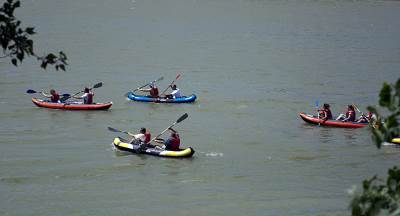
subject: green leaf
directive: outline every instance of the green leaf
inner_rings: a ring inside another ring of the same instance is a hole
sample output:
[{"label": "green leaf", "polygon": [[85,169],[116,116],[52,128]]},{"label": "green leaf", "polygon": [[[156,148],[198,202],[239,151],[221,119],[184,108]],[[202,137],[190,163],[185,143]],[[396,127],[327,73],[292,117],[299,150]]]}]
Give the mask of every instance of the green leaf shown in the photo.
[{"label": "green leaf", "polygon": [[9,43],[9,40],[5,39],[3,39],[5,40],[1,39],[1,44],[3,49],[6,50],[7,50],[7,47]]},{"label": "green leaf", "polygon": [[376,108],[372,106],[368,106],[367,109],[368,111],[373,113],[378,114],[378,112]]},{"label": "green leaf", "polygon": [[20,1],[16,1],[14,5],[15,8],[20,7]]},{"label": "green leaf", "polygon": [[395,94],[400,97],[400,78],[399,78],[396,83],[395,86]]},{"label": "green leaf", "polygon": [[25,30],[25,32],[31,35],[35,34],[34,29],[33,27],[27,27]]},{"label": "green leaf", "polygon": [[379,96],[380,96],[380,98],[379,102],[380,106],[389,108],[390,107],[392,103],[391,98],[392,98],[391,95],[392,87],[388,84],[386,82],[384,83]]},{"label": "green leaf", "polygon": [[47,62],[45,61],[43,61],[41,65],[42,68],[45,69],[46,69],[47,65]]},{"label": "green leaf", "polygon": [[19,61],[22,62],[24,58],[24,52],[22,51],[23,52],[18,52],[17,55],[16,55]]},{"label": "green leaf", "polygon": [[14,58],[11,60],[13,65],[17,66],[17,59]]}]

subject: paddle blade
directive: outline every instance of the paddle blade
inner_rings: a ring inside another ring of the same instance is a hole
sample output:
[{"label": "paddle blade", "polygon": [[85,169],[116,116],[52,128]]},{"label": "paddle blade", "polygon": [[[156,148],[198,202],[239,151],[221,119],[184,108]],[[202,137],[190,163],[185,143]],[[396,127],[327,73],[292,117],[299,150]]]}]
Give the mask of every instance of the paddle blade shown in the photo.
[{"label": "paddle blade", "polygon": [[37,93],[35,90],[29,89],[25,92],[29,94]]},{"label": "paddle blade", "polygon": [[70,97],[72,95],[68,94],[63,94],[62,97]]},{"label": "paddle blade", "polygon": [[188,114],[186,113],[180,117],[176,122],[177,123],[179,123],[186,119],[188,116]]},{"label": "paddle blade", "polygon": [[64,96],[61,98],[60,99],[61,102],[64,102],[70,98],[70,95],[66,96]]},{"label": "paddle blade", "polygon": [[102,87],[102,82],[98,83],[93,86],[93,88],[97,88]]},{"label": "paddle blade", "polygon": [[156,80],[153,82],[157,82],[160,81],[164,79],[164,77],[161,77]]},{"label": "paddle blade", "polygon": [[319,100],[316,100],[315,103],[315,107],[318,108],[319,106]]},{"label": "paddle blade", "polygon": [[181,74],[179,74],[177,75],[175,80],[178,80],[180,78]]},{"label": "paddle blade", "polygon": [[107,127],[109,131],[116,132],[121,132],[121,131],[111,127]]}]

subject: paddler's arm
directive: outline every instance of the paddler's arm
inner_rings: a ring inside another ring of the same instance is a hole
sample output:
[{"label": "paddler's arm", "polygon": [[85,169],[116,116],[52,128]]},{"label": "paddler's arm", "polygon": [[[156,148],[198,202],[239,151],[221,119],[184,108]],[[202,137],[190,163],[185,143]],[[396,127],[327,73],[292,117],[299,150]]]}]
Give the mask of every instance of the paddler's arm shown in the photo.
[{"label": "paddler's arm", "polygon": [[134,134],[133,134],[129,132],[127,132],[127,134],[133,137],[134,137]]},{"label": "paddler's arm", "polygon": [[43,92],[40,92],[44,97],[49,98],[51,97],[51,94],[47,94]]},{"label": "paddler's arm", "polygon": [[145,92],[150,92],[151,90],[151,88],[146,88],[148,89],[142,88],[137,90]]},{"label": "paddler's arm", "polygon": [[76,95],[71,96],[76,99],[83,99],[83,96],[85,95],[80,96]]}]

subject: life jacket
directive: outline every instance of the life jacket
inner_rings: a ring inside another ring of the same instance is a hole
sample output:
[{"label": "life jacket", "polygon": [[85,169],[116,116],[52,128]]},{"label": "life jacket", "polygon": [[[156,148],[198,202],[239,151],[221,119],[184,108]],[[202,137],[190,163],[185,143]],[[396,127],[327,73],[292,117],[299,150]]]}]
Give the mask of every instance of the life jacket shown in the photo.
[{"label": "life jacket", "polygon": [[324,118],[326,113],[325,112],[324,110],[319,110],[318,113],[318,117],[320,118]]},{"label": "life jacket", "polygon": [[150,96],[154,98],[158,98],[159,96],[159,92],[157,87],[154,87],[150,89]]},{"label": "life jacket", "polygon": [[180,147],[180,139],[178,133],[176,137],[171,137],[169,143],[167,147],[169,149],[167,150],[178,151]]},{"label": "life jacket", "polygon": [[332,119],[332,114],[330,110],[331,109],[322,109],[324,110],[320,110],[319,113],[320,118],[322,118],[326,120],[328,120]]},{"label": "life jacket", "polygon": [[94,93],[93,92],[89,92],[88,94],[87,92],[87,95],[84,99],[84,104],[92,104],[93,103],[93,99]]},{"label": "life jacket", "polygon": [[326,109],[324,110],[326,117],[326,119],[329,120],[333,118],[332,115],[331,110],[330,109]]},{"label": "life jacket", "polygon": [[51,95],[51,99],[50,97],[51,101],[51,102],[56,103],[59,101],[60,97],[58,93],[53,94],[55,95]]},{"label": "life jacket", "polygon": [[150,142],[151,138],[151,134],[148,132],[146,132],[145,135],[145,143],[146,143]]},{"label": "life jacket", "polygon": [[346,112],[346,118],[348,118],[347,122],[348,121],[355,121],[356,117],[355,111],[351,110],[350,110]]}]

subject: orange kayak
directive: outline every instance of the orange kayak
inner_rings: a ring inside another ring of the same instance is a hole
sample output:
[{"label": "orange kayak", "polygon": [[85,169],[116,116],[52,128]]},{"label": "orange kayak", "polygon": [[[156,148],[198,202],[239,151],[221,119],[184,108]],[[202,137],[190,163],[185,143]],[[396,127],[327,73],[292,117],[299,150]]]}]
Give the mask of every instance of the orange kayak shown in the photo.
[{"label": "orange kayak", "polygon": [[305,114],[307,113],[299,113],[300,117],[306,122],[312,124],[318,124],[322,126],[338,127],[345,128],[362,128],[368,126],[368,123],[347,122],[344,122],[336,120],[327,120],[325,121],[320,119],[316,116]]},{"label": "orange kayak", "polygon": [[50,102],[35,98],[32,98],[32,101],[36,106],[41,107],[53,109],[73,110],[105,110],[109,109],[112,105],[113,104],[112,102],[104,103],[84,104],[79,102],[61,103],[56,103]]}]

